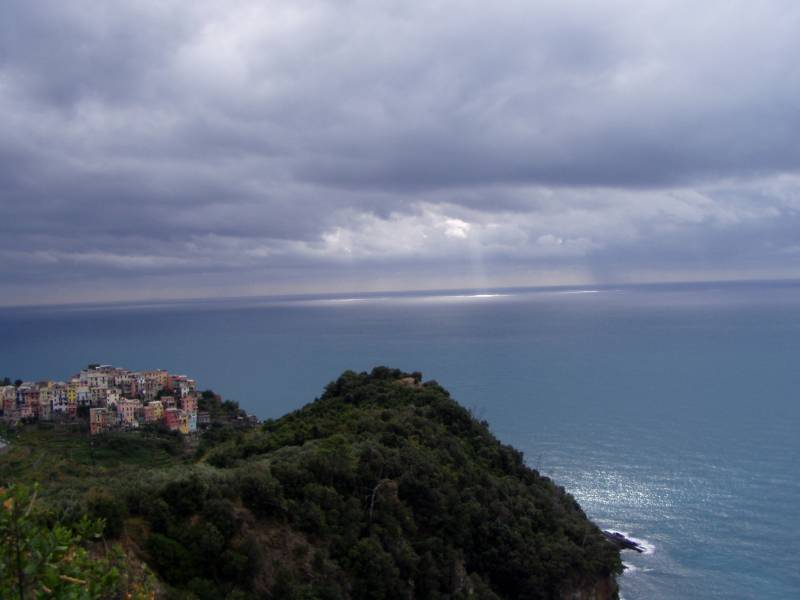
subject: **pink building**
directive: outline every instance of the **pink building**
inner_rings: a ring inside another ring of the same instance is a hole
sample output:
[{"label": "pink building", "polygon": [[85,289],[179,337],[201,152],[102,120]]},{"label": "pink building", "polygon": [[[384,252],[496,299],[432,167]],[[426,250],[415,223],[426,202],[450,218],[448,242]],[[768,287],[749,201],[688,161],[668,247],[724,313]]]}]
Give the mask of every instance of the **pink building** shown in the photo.
[{"label": "pink building", "polygon": [[180,419],[181,415],[181,411],[176,408],[168,408],[164,410],[164,422],[167,428],[171,430],[179,430],[181,423]]},{"label": "pink building", "polygon": [[139,401],[124,399],[117,403],[117,412],[121,422],[125,426],[132,426],[136,424],[136,412],[140,405]]}]

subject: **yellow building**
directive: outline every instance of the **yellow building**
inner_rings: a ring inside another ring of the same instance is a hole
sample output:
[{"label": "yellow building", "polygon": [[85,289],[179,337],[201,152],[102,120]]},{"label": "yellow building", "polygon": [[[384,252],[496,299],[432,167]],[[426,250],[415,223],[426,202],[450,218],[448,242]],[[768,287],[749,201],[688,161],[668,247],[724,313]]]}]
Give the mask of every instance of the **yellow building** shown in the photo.
[{"label": "yellow building", "polygon": [[143,408],[145,422],[149,423],[161,421],[164,414],[164,409],[163,404],[159,401],[151,401]]},{"label": "yellow building", "polygon": [[181,434],[187,435],[190,431],[190,423],[189,414],[184,411],[180,411],[179,420],[179,430]]}]

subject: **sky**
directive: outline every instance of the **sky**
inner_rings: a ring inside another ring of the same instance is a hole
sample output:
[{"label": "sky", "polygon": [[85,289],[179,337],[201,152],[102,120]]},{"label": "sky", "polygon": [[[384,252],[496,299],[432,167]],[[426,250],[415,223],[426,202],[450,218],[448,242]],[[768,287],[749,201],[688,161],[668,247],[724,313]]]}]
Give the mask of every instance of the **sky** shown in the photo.
[{"label": "sky", "polygon": [[678,281],[799,278],[800,268],[800,2],[786,1],[509,1],[433,0],[117,1],[113,2],[5,0],[0,34],[0,305],[267,294]]}]

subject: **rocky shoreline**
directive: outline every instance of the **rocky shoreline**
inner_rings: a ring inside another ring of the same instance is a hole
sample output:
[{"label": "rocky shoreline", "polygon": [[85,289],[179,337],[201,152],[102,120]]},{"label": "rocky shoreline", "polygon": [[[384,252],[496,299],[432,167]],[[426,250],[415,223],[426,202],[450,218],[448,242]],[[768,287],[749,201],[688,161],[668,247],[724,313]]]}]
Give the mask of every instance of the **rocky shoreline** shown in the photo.
[{"label": "rocky shoreline", "polygon": [[603,534],[609,542],[615,545],[619,550],[633,550],[639,553],[644,553],[645,549],[642,545],[618,532],[603,530]]}]

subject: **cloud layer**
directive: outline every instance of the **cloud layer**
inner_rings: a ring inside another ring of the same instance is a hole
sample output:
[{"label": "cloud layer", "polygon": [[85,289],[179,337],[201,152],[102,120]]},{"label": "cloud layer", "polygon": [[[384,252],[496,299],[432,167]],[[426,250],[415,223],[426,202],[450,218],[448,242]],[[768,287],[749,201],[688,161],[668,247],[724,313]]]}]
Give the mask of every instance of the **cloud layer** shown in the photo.
[{"label": "cloud layer", "polygon": [[0,303],[327,290],[749,277],[799,276],[800,131],[800,7],[793,2],[505,2],[499,7],[482,2],[329,2],[306,0],[259,2],[11,2],[0,25]]}]

